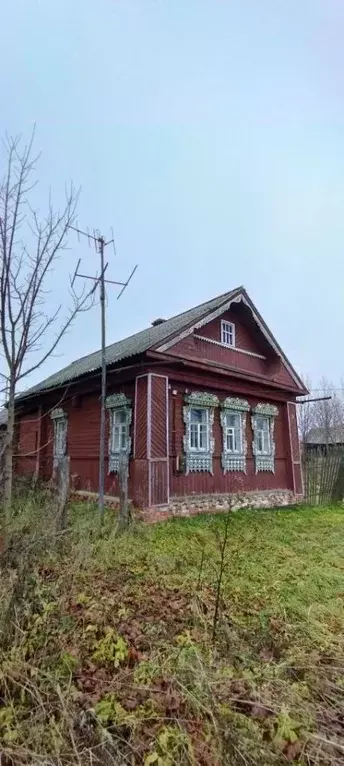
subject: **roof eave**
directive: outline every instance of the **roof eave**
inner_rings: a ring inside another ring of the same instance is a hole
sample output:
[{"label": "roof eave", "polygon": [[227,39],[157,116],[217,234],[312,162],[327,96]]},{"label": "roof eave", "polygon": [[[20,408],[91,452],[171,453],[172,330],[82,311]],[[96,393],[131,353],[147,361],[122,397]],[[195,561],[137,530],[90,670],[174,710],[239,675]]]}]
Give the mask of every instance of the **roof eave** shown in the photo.
[{"label": "roof eave", "polygon": [[274,388],[291,394],[295,397],[299,395],[299,389],[291,387],[277,381],[270,379],[265,376],[258,373],[251,373],[247,371],[217,363],[212,361],[201,359],[199,360],[192,357],[184,356],[179,357],[152,350],[147,352],[147,356],[153,359],[161,358],[161,363],[174,364],[179,363],[180,365],[199,368],[211,372],[215,371],[225,376],[237,378],[241,380],[247,380],[261,384],[263,383],[267,387]]}]

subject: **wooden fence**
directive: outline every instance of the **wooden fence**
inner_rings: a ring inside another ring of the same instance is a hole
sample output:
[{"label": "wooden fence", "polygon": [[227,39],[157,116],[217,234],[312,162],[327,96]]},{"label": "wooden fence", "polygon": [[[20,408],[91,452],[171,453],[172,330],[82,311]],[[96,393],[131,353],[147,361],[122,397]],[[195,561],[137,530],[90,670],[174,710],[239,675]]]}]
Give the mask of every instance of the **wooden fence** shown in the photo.
[{"label": "wooden fence", "polygon": [[343,500],[344,496],[344,449],[335,445],[329,445],[327,449],[320,447],[304,453],[302,461],[303,467],[304,491],[304,497],[306,502],[313,505],[325,505],[337,501]]}]

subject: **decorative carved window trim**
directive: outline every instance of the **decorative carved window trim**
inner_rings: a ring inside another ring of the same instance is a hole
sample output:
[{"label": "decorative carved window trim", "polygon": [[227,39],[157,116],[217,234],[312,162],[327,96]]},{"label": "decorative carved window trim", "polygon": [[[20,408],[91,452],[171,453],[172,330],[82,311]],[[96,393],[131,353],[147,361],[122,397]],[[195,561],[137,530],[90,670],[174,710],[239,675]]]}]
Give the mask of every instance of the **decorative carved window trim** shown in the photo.
[{"label": "decorative carved window trim", "polygon": [[[227,397],[221,404],[221,408],[220,419],[222,428],[223,444],[223,449],[221,458],[222,466],[224,473],[231,471],[241,471],[246,473],[246,459],[247,451],[246,428],[246,414],[251,408],[246,400],[234,397]],[[227,449],[227,413],[240,416],[240,450],[236,451]]]},{"label": "decorative carved window trim", "polygon": [[[275,472],[275,450],[274,431],[275,419],[278,414],[278,408],[274,405],[266,403],[259,403],[252,411],[252,427],[254,436],[252,449],[255,459],[255,472]],[[268,421],[269,447],[268,451],[263,452],[258,446],[258,419],[263,417]]]},{"label": "decorative carved window trim", "polygon": [[58,461],[66,455],[67,445],[67,437],[68,417],[66,412],[60,407],[51,410],[50,416],[54,426],[53,449],[53,467],[54,469],[58,466]]},{"label": "decorative carved window trim", "polygon": [[[109,412],[110,423],[109,428],[109,462],[108,473],[119,473],[120,455],[125,453],[129,459],[132,441],[130,435],[130,427],[132,420],[132,413],[131,400],[123,393],[118,393],[107,396],[106,400],[106,407]],[[113,432],[115,424],[115,413],[115,412],[124,411],[126,419],[125,425],[126,427],[126,441],[125,448],[116,450],[113,447],[114,436]]]},{"label": "decorative carved window trim", "polygon": [[[213,435],[214,410],[219,404],[219,400],[216,395],[205,392],[193,392],[185,397],[185,405],[183,409],[183,418],[185,425],[185,434],[183,438],[183,444],[186,457],[186,475],[192,472],[200,472],[204,471],[213,474],[213,454],[215,445]],[[191,447],[191,413],[192,409],[198,409],[205,410],[207,414],[207,430],[206,447],[201,449],[196,449]]]}]

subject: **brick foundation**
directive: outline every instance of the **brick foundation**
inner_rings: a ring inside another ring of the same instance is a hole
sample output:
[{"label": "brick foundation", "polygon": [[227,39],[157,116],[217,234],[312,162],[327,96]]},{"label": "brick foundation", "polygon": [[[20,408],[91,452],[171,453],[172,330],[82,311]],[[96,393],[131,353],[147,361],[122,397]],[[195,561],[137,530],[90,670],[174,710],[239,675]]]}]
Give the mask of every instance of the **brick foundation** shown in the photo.
[{"label": "brick foundation", "polygon": [[282,490],[271,490],[233,493],[231,496],[227,495],[204,495],[174,498],[171,498],[169,505],[159,508],[146,509],[138,513],[141,518],[148,522],[153,523],[175,517],[189,517],[203,513],[222,513],[228,511],[230,498],[233,512],[240,509],[255,509],[281,507],[294,504],[297,500],[291,490],[280,489]]}]

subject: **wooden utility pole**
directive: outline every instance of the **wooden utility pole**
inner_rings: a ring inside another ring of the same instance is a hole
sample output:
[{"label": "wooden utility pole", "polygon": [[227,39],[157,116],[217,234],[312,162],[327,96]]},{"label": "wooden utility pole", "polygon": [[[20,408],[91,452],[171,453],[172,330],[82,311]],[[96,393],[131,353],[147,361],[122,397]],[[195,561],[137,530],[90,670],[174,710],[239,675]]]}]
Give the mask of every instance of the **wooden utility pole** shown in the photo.
[{"label": "wooden utility pole", "polygon": [[101,521],[103,521],[104,513],[104,496],[105,474],[105,413],[106,391],[106,329],[105,306],[105,291],[104,268],[104,238],[100,236],[99,240],[100,262],[101,267],[100,290],[101,324],[101,395],[100,418],[100,437],[99,460],[99,509]]},{"label": "wooden utility pole", "polygon": [[95,232],[92,234],[81,230],[73,226],[69,226],[80,235],[85,236],[94,243],[96,250],[100,256],[100,276],[95,276],[85,275],[78,272],[81,260],[79,259],[72,282],[72,286],[76,277],[80,277],[93,280],[96,284],[99,283],[100,293],[101,323],[101,384],[100,407],[100,433],[99,456],[99,478],[98,501],[100,520],[102,525],[104,518],[104,498],[105,476],[105,436],[106,414],[106,320],[105,301],[106,297],[105,286],[107,284],[117,285],[122,287],[117,297],[119,299],[129,283],[137,268],[137,264],[133,269],[126,282],[115,281],[109,279],[105,279],[105,274],[108,264],[104,262],[104,255],[105,247],[114,243],[114,238],[106,241],[103,235]]}]

